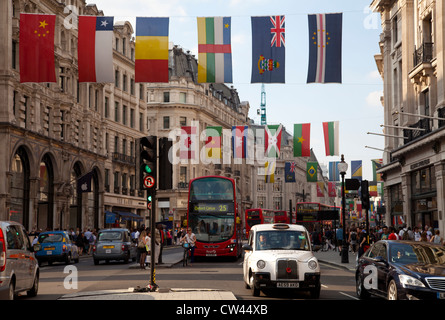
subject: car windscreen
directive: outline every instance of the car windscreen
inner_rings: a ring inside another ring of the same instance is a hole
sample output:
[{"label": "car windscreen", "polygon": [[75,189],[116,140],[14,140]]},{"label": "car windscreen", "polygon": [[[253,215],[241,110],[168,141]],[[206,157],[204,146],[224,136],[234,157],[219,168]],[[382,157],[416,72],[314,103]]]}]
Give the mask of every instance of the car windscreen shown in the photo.
[{"label": "car windscreen", "polygon": [[389,252],[391,261],[395,263],[408,264],[413,263],[436,264],[444,264],[445,247],[441,246],[428,245],[424,245],[419,242],[418,244],[405,244],[399,243],[395,245],[390,245],[390,252]]},{"label": "car windscreen", "polygon": [[300,250],[309,251],[310,249],[309,243],[306,232],[293,230],[273,230],[269,231],[260,231],[256,233],[256,250]]},{"label": "car windscreen", "polygon": [[105,232],[100,232],[98,238],[98,242],[105,241],[118,241],[122,240],[122,237],[123,233],[118,231],[109,231]]},{"label": "car windscreen", "polygon": [[63,235],[61,234],[44,234],[39,236],[39,243],[43,243],[58,242],[62,242],[63,240]]}]

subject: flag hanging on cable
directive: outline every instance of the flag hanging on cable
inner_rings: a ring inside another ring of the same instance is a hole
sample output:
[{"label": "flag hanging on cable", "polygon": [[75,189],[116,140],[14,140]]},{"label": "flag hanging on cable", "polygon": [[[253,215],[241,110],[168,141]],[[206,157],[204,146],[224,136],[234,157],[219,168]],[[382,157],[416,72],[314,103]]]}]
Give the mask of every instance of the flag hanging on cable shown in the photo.
[{"label": "flag hanging on cable", "polygon": [[335,162],[329,162],[329,181],[340,181],[340,175],[337,167],[339,162],[337,161]]},{"label": "flag hanging on cable", "polygon": [[277,158],[280,154],[281,142],[282,126],[281,124],[279,125],[266,125],[265,128],[265,156],[270,158],[273,157]]},{"label": "flag hanging on cable", "polygon": [[251,83],[285,83],[285,15],[277,16],[251,17],[252,39],[252,68]]},{"label": "flag hanging on cable", "polygon": [[233,158],[238,159],[245,159],[248,157],[247,148],[248,130],[248,126],[232,126],[232,142],[233,154]]},{"label": "flag hanging on cable", "polygon": [[339,121],[335,121],[331,122],[323,122],[323,126],[324,136],[325,146],[326,156],[339,156]]},{"label": "flag hanging on cable", "polygon": [[296,163],[294,162],[285,162],[285,182],[296,182]]},{"label": "flag hanging on cable", "polygon": [[332,181],[328,182],[328,196],[331,197],[336,197],[336,182],[330,182]]},{"label": "flag hanging on cable", "polygon": [[181,126],[180,147],[180,159],[182,160],[189,159],[196,160],[198,155],[197,148],[198,139],[197,136],[197,128],[193,126]]},{"label": "flag hanging on cable", "polygon": [[149,82],[164,83],[169,82],[169,71],[168,67],[169,59],[168,41],[169,31],[169,18],[137,17],[136,22],[135,62],[135,82]]},{"label": "flag hanging on cable", "polygon": [[307,123],[303,124],[294,124],[294,135],[293,139],[294,149],[294,157],[310,157],[310,123]]},{"label": "flag hanging on cable", "polygon": [[231,38],[231,17],[197,17],[198,35],[198,83],[232,83],[232,61]]},{"label": "flag hanging on cable", "polygon": [[342,13],[336,13],[334,14],[314,14],[308,15],[309,33],[309,65],[308,70],[307,83],[342,83]]},{"label": "flag hanging on cable", "polygon": [[20,72],[20,83],[31,82],[56,82],[54,48],[54,42],[56,15],[34,14],[29,14],[21,13],[20,16],[19,54]]},{"label": "flag hanging on cable", "polygon": [[382,174],[378,174],[376,171],[382,167],[383,163],[383,159],[372,159],[373,177],[373,181],[377,181],[378,182],[383,181],[382,178]]},{"label": "flag hanging on cable", "polygon": [[93,175],[93,171],[91,171],[89,172],[77,179],[77,192],[78,194],[86,192],[90,192],[92,191],[91,186],[91,182]]},{"label": "flag hanging on cable", "polygon": [[307,162],[307,182],[317,182],[317,176],[318,162]]},{"label": "flag hanging on cable", "polygon": [[222,142],[221,144],[222,136],[222,127],[220,126],[212,126],[206,128],[206,135],[207,139],[205,147],[206,149],[206,157],[209,159],[221,159],[221,148]]},{"label": "flag hanging on cable", "polygon": [[362,181],[362,160],[357,160],[355,161],[351,161],[351,178],[356,179],[360,181]]},{"label": "flag hanging on cable", "polygon": [[275,182],[274,177],[275,176],[276,160],[271,160],[273,161],[267,161],[265,164],[265,182],[268,183],[273,183]]},{"label": "flag hanging on cable", "polygon": [[113,31],[114,17],[90,16],[79,16],[78,31],[78,60],[79,82],[114,83],[113,56],[113,50],[112,45],[114,32]]}]

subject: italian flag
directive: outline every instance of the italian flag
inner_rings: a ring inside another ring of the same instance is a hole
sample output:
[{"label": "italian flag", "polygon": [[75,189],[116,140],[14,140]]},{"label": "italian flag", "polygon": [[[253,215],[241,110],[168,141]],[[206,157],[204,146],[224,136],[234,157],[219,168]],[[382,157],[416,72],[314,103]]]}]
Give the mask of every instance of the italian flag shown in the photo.
[{"label": "italian flag", "polygon": [[325,144],[326,156],[339,156],[339,121],[334,121],[332,122],[323,122],[323,127]]},{"label": "italian flag", "polygon": [[294,157],[310,157],[310,123],[307,123],[303,124],[294,124],[294,136],[293,140],[294,144]]}]

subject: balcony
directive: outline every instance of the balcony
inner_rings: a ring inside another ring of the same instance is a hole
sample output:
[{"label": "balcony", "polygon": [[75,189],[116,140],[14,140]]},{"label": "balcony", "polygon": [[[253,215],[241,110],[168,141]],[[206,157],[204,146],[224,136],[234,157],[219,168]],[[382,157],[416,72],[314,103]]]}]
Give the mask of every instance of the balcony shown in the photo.
[{"label": "balcony", "polygon": [[135,164],[135,158],[134,156],[130,156],[123,154],[115,152],[113,152],[112,155],[112,161],[134,166]]},{"label": "balcony", "polygon": [[430,119],[425,118],[427,119],[422,119],[417,122],[415,124],[408,126],[412,128],[425,129],[423,130],[417,130],[403,129],[403,136],[407,138],[408,139],[404,139],[405,143],[405,144],[415,140],[423,136],[432,131],[430,120]]},{"label": "balcony", "polygon": [[413,56],[413,62],[414,68],[423,63],[430,63],[433,58],[433,43],[423,43],[419,48],[415,49]]}]

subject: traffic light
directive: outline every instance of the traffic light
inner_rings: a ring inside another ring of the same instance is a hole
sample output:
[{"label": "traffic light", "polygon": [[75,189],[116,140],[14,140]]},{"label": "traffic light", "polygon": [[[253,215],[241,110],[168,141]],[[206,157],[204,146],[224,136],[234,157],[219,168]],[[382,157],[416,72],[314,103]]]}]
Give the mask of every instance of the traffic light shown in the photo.
[{"label": "traffic light", "polygon": [[139,145],[140,149],[139,156],[140,182],[140,189],[156,189],[157,175],[157,136],[148,136],[139,139]]},{"label": "traffic light", "polygon": [[160,190],[168,190],[172,189],[172,163],[169,158],[169,152],[172,147],[172,142],[166,137],[164,137],[159,139],[159,183],[158,185]]},{"label": "traffic light", "polygon": [[148,191],[147,198],[147,209],[153,210],[152,209],[152,203],[153,197],[151,193],[149,192]]},{"label": "traffic light", "polygon": [[369,185],[367,180],[363,180],[362,182],[361,180],[361,194],[362,208],[366,210],[367,212],[370,208],[370,198],[369,189]]}]

